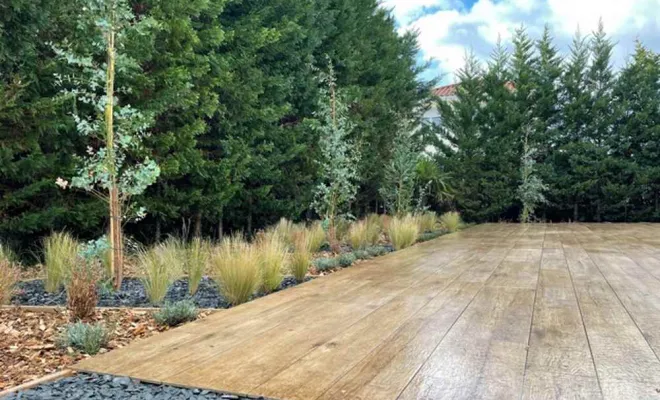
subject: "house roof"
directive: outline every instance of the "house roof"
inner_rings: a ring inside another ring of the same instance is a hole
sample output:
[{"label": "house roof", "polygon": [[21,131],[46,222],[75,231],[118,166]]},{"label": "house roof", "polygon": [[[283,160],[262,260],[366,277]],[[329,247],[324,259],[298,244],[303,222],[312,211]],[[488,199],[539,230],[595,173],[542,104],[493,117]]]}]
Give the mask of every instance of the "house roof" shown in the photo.
[{"label": "house roof", "polygon": [[[456,84],[451,84],[437,87],[432,90],[433,95],[440,97],[446,97],[455,96],[459,84],[455,83]],[[508,81],[504,84],[506,88],[513,91],[515,89],[515,85],[513,81]]]},{"label": "house roof", "polygon": [[448,85],[437,87],[433,89],[433,95],[440,97],[445,97],[454,96],[456,93],[456,89],[457,91],[458,84],[452,84]]}]

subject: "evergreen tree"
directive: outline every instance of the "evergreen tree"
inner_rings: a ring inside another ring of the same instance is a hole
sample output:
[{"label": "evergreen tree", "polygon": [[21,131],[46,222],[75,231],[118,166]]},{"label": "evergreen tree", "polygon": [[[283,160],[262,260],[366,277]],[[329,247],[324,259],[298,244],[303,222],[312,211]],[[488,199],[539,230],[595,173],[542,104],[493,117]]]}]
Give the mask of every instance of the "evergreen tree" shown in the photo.
[{"label": "evergreen tree", "polygon": [[621,72],[613,91],[613,97],[619,108],[618,119],[615,124],[615,134],[611,136],[609,146],[615,159],[624,162],[622,180],[610,182],[610,189],[623,194],[616,197],[624,199],[617,211],[623,220],[631,219],[645,221],[660,221],[660,56],[646,48],[638,41],[634,56]]},{"label": "evergreen tree", "polygon": [[438,106],[443,124],[443,130],[440,142],[440,150],[442,154],[440,161],[444,168],[453,178],[452,183],[456,193],[453,201],[456,208],[463,211],[466,220],[487,220],[491,215],[483,212],[488,203],[481,188],[485,178],[482,166],[485,155],[481,146],[482,132],[479,119],[481,105],[485,100],[483,88],[483,72],[474,54],[468,53],[463,67],[457,72],[458,82],[455,101],[447,102],[439,99]]}]

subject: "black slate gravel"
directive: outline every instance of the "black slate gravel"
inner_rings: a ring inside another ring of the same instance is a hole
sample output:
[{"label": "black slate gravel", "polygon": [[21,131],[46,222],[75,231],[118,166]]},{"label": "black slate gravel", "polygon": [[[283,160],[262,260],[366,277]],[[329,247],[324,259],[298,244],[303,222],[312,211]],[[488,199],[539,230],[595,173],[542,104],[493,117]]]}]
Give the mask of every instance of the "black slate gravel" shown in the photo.
[{"label": "black slate gravel", "polygon": [[[174,282],[168,290],[165,300],[167,302],[173,302],[191,298],[199,308],[228,308],[231,304],[219,293],[217,285],[211,278],[203,277],[194,296],[188,296],[188,279],[181,279]],[[98,306],[107,307],[147,307],[158,306],[149,302],[142,282],[137,278],[124,278],[120,290],[114,292],[102,287],[99,288],[99,297]],[[49,293],[45,291],[43,279],[19,282],[17,292],[12,298],[12,304],[40,306],[47,306],[66,305],[66,293],[64,289],[57,293]],[[298,284],[292,276],[286,276],[282,282],[279,291]]]},{"label": "black slate gravel", "polygon": [[118,377],[109,375],[87,374],[80,374],[43,384],[29,390],[8,395],[3,400],[33,399],[37,400],[64,399],[68,400],[89,399],[124,399],[147,400],[186,400],[190,399],[201,400],[246,400],[265,399],[257,396],[247,397],[198,389],[187,389],[164,385],[157,385],[145,383],[125,377]]}]

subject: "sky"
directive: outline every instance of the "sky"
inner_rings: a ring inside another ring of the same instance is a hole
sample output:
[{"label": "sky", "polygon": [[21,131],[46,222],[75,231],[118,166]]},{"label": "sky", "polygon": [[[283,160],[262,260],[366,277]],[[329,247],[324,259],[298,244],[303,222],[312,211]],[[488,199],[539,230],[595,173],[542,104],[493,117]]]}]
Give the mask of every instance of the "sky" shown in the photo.
[{"label": "sky", "polygon": [[480,60],[486,60],[499,38],[510,49],[510,40],[514,31],[523,24],[533,39],[538,39],[545,24],[549,26],[555,39],[555,43],[561,52],[567,53],[573,36],[578,28],[583,35],[588,35],[596,29],[599,18],[602,18],[606,31],[616,44],[613,56],[613,64],[616,69],[624,65],[634,50],[636,38],[640,40],[648,47],[660,52],[660,0],[381,0],[381,6],[392,10],[401,31],[415,30],[419,32],[418,38],[421,50],[420,61],[431,61],[431,66],[423,77],[427,79],[439,77],[444,84],[455,82],[454,72],[462,66],[466,51],[473,51]]}]

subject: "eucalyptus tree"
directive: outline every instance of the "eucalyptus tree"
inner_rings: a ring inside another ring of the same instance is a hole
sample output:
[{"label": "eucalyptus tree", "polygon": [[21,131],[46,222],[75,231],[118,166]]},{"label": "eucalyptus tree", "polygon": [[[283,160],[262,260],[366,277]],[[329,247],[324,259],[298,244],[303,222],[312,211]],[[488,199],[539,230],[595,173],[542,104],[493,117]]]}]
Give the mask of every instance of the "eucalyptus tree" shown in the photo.
[{"label": "eucalyptus tree", "polygon": [[315,190],[314,207],[317,212],[324,220],[327,225],[329,240],[334,250],[339,249],[336,233],[336,225],[338,218],[348,214],[351,202],[355,199],[358,187],[358,173],[357,168],[360,157],[359,151],[354,141],[348,138],[354,126],[349,116],[348,101],[344,93],[338,90],[333,66],[328,64],[328,73],[320,73],[322,85],[320,98],[314,126],[319,135],[319,144],[321,156],[320,163],[320,180]]},{"label": "eucalyptus tree", "polygon": [[[127,42],[148,34],[157,27],[153,19],[147,17],[137,18],[127,0],[86,0],[78,13],[76,37],[53,46],[56,53],[72,67],[70,73],[57,76],[64,97],[72,100],[73,110],[72,115],[79,133],[89,139],[86,153],[80,156],[80,167],[77,174],[71,178],[70,186],[87,191],[107,202],[109,217],[109,238],[112,254],[109,267],[112,274],[115,288],[121,286],[123,267],[123,243],[122,226],[128,216],[144,217],[145,208],[130,206],[131,197],[143,193],[147,187],[155,182],[160,172],[158,165],[147,156],[140,161],[133,161],[140,153],[142,140],[153,120],[153,114],[137,110],[127,103],[120,103],[120,96],[131,92],[130,86],[117,85],[118,74],[126,82],[143,72],[139,64],[126,51]],[[69,187],[69,181],[59,177],[56,183],[63,188]]]}]

